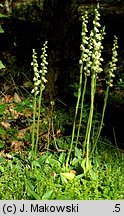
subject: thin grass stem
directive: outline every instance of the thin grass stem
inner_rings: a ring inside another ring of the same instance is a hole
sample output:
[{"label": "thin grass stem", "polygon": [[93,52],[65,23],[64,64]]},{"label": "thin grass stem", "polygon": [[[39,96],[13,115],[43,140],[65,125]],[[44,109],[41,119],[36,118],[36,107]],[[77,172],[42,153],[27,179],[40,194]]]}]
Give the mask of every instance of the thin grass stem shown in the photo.
[{"label": "thin grass stem", "polygon": [[92,152],[92,154],[98,142],[101,132],[103,126],[103,122],[105,114],[105,112],[107,104],[108,97],[109,91],[109,87],[108,85],[105,93],[104,103],[103,107],[102,116],[99,128],[98,129],[97,134],[93,148]]},{"label": "thin grass stem", "polygon": [[77,136],[76,143],[76,148],[78,143],[79,138],[81,125],[83,113],[84,99],[84,98],[86,91],[87,80],[87,76],[85,74],[84,88],[83,89],[81,101],[81,107],[80,114],[80,118],[78,128]]}]

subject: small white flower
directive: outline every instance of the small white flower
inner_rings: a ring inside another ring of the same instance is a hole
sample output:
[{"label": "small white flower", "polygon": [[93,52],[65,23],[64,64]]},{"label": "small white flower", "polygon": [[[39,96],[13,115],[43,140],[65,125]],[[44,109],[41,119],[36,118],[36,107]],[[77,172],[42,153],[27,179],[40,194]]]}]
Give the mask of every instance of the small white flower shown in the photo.
[{"label": "small white flower", "polygon": [[44,74],[47,73],[47,70],[43,70]]},{"label": "small white flower", "polygon": [[88,44],[88,42],[85,37],[82,41],[82,43],[87,44]]},{"label": "small white flower", "polygon": [[37,68],[38,67],[34,66],[34,72],[37,72]]},{"label": "small white flower", "polygon": [[108,85],[111,87],[113,87],[113,84],[111,83]]},{"label": "small white flower", "polygon": [[91,37],[95,36],[94,35],[94,33],[91,29],[90,36]]},{"label": "small white flower", "polygon": [[95,54],[93,52],[92,57],[94,60],[95,58]]},{"label": "small white flower", "polygon": [[38,89],[35,93],[35,95],[38,95],[39,94],[39,90]]},{"label": "small white flower", "polygon": [[84,45],[82,43],[80,46],[80,50],[84,51],[85,49]]},{"label": "small white flower", "polygon": [[40,63],[42,64],[40,65],[44,67],[46,65],[44,63]]},{"label": "small white flower", "polygon": [[42,92],[45,88],[46,87],[42,84],[41,88],[42,90]]},{"label": "small white flower", "polygon": [[36,85],[37,87],[41,82],[41,80],[37,80]]},{"label": "small white flower", "polygon": [[86,59],[87,59],[88,55],[85,53],[84,52],[83,58]]},{"label": "small white flower", "polygon": [[97,27],[95,25],[94,30],[94,31],[98,33],[99,31]]},{"label": "small white flower", "polygon": [[114,79],[115,75],[116,74],[111,74],[111,78],[112,76]]},{"label": "small white flower", "polygon": [[44,61],[44,64],[47,65],[48,65],[48,63],[45,59]]},{"label": "small white flower", "polygon": [[35,73],[35,77],[37,80],[40,76],[38,72]]},{"label": "small white flower", "polygon": [[83,64],[82,60],[80,58],[79,63],[79,64]]},{"label": "small white flower", "polygon": [[81,32],[81,36],[85,36],[87,34],[85,32]]},{"label": "small white flower", "polygon": [[34,88],[34,91],[37,91],[38,89],[38,87],[36,85]]},{"label": "small white flower", "polygon": [[47,81],[45,77],[42,77],[42,80],[45,84]]},{"label": "small white flower", "polygon": [[33,94],[34,93],[34,89],[32,89],[31,93]]},{"label": "small white flower", "polygon": [[35,76],[33,79],[34,82],[38,80],[37,79]]}]

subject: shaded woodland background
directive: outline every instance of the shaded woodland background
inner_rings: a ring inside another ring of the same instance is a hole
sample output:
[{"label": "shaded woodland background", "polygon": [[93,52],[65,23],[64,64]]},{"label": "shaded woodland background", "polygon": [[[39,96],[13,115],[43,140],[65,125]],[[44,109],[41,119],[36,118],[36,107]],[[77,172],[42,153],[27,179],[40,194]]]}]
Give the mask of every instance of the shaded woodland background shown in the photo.
[{"label": "shaded woodland background", "polygon": [[[0,58],[5,67],[6,68],[1,70],[1,74],[4,78],[1,84],[1,89],[4,82],[12,83],[12,79],[21,90],[22,94],[26,93],[25,89],[30,92],[32,88],[33,70],[31,66],[32,56],[32,50],[34,47],[37,51],[40,58],[41,48],[45,40],[48,40],[48,60],[49,64],[47,77],[48,81],[44,95],[44,98],[46,102],[53,99],[58,98],[66,104],[67,108],[74,106],[76,99],[74,96],[75,89],[71,86],[75,86],[78,82],[79,76],[79,65],[81,37],[81,16],[84,10],[89,8],[95,7],[98,1],[92,0],[37,0],[17,0],[15,1],[9,0],[0,1],[5,6],[1,9],[1,13],[5,14],[8,17],[1,17],[0,20],[1,25],[4,32],[0,34]],[[124,42],[123,38],[124,32],[124,0],[103,0],[99,1],[101,14],[101,24],[106,26],[106,36],[104,42],[104,49],[103,53],[104,61],[103,68],[104,66],[104,73],[107,69],[109,60],[111,60],[111,51],[114,35],[118,36],[118,67],[116,73],[116,77],[114,82],[114,86],[111,90],[105,120],[105,129],[103,130],[103,134],[110,138],[114,142],[115,140],[114,135],[116,135],[117,142],[120,146],[124,146],[124,135],[123,131],[124,113],[124,85],[119,85],[119,79],[124,79]],[[100,112],[103,104],[104,86],[100,85],[99,90],[96,95],[96,107]],[[92,16],[91,14],[89,29],[92,27]],[[87,104],[89,99],[89,94],[87,91]],[[15,86],[11,91],[11,95],[15,90]]]}]

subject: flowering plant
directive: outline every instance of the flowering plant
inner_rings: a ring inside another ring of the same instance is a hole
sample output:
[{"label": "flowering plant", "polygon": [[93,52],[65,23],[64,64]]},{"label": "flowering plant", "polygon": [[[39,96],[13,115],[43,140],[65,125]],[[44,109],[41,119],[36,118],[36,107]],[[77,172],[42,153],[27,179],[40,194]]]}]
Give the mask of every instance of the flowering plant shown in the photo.
[{"label": "flowering plant", "polygon": [[[48,41],[45,41],[44,46],[43,44],[41,59],[41,65],[40,63],[41,68],[42,69],[38,70],[37,53],[36,53],[35,49],[33,49],[33,53],[32,58],[33,56],[33,62],[31,64],[33,67],[34,73],[34,77],[33,79],[34,83],[34,87],[31,92],[33,95],[34,93],[33,108],[33,123],[32,140],[32,149],[31,156],[33,156],[33,159],[36,155],[38,146],[39,133],[39,129],[40,115],[41,105],[43,90],[45,89],[45,85],[47,81],[47,79],[45,78],[47,71],[47,67],[48,63],[46,59],[47,55],[46,51],[47,47],[47,45]],[[36,118],[37,97],[39,94],[38,103],[38,118],[36,132],[37,133],[36,138],[36,144],[35,141],[35,136]]]}]

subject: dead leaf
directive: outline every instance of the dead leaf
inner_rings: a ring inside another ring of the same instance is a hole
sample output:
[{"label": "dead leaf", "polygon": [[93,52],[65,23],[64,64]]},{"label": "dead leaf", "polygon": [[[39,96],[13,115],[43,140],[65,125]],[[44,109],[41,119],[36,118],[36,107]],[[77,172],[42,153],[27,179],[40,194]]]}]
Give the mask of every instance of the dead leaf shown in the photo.
[{"label": "dead leaf", "polygon": [[30,127],[28,127],[19,131],[17,137],[19,139],[23,139],[25,134],[27,131],[31,131],[32,127],[31,125]]},{"label": "dead leaf", "polygon": [[16,103],[20,103],[21,101],[21,99],[17,93],[15,93],[14,96],[14,102]]},{"label": "dead leaf", "polygon": [[13,140],[15,141],[12,141],[11,147],[13,148],[15,152],[19,152],[23,150],[24,148],[24,143],[21,141]]},{"label": "dead leaf", "polygon": [[10,123],[6,122],[1,122],[1,125],[4,129],[8,129],[11,125]]},{"label": "dead leaf", "polygon": [[70,173],[72,173],[76,175],[77,172],[74,170],[70,170]]},{"label": "dead leaf", "polygon": [[31,81],[27,81],[23,83],[22,87],[28,88],[32,86],[32,82]]},{"label": "dead leaf", "polygon": [[56,177],[57,175],[54,171],[53,173],[52,171],[51,176]]},{"label": "dead leaf", "polygon": [[15,118],[13,119],[17,119],[18,117],[18,112],[14,109],[15,108],[10,106],[8,109],[9,113]]},{"label": "dead leaf", "polygon": [[47,141],[49,137],[48,133],[44,133],[46,134],[42,134],[43,139]]},{"label": "dead leaf", "polygon": [[60,129],[58,129],[55,136],[57,137],[55,138],[58,138],[62,137],[62,133]]},{"label": "dead leaf", "polygon": [[75,174],[73,173],[60,173],[63,177],[69,180],[73,180],[75,176]]},{"label": "dead leaf", "polygon": [[12,158],[12,155],[8,154],[5,154],[6,157],[5,158],[9,160],[12,160],[13,156]]},{"label": "dead leaf", "polygon": [[2,102],[7,103],[13,102],[13,96],[11,95],[6,95],[2,100]]},{"label": "dead leaf", "polygon": [[6,140],[7,138],[7,133],[6,135],[5,133],[1,135],[2,140]]},{"label": "dead leaf", "polygon": [[18,139],[23,139],[26,132],[26,131],[27,130],[24,129],[20,130],[17,136]]}]

